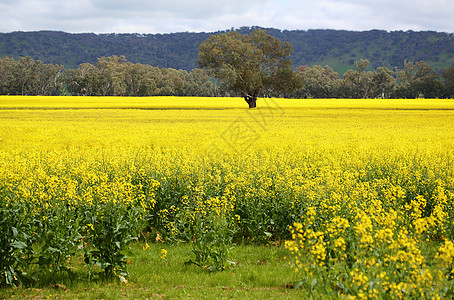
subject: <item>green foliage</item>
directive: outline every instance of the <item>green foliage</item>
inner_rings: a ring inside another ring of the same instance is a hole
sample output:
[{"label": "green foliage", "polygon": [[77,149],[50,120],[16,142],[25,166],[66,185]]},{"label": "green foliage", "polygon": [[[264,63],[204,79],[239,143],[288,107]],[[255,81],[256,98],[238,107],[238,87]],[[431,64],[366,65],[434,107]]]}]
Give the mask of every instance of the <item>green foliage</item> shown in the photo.
[{"label": "green foliage", "polygon": [[85,263],[90,266],[90,277],[92,268],[96,264],[104,273],[104,277],[109,278],[116,276],[127,276],[127,252],[130,242],[136,240],[143,227],[142,217],[143,211],[136,207],[127,207],[119,206],[110,202],[100,207],[93,207],[85,212],[86,235],[84,237],[85,246],[83,247],[85,260]]},{"label": "green foliage", "polygon": [[186,262],[186,264],[194,264],[200,267],[205,268],[210,271],[221,271],[233,264],[228,259],[229,253],[232,248],[232,242],[233,236],[230,222],[228,220],[229,217],[224,210],[219,215],[207,207],[206,210],[197,210],[189,213],[186,220],[190,227],[189,232],[192,237],[192,249],[187,253],[191,256],[195,257]]},{"label": "green foliage", "polygon": [[0,94],[23,95],[49,95],[57,89],[57,82],[56,78],[63,68],[63,66],[50,64],[45,64],[38,60],[33,60],[28,56],[26,57],[21,57],[17,60],[11,59],[7,57],[3,58],[0,58]]},{"label": "green foliage", "polygon": [[443,70],[442,74],[442,78],[443,78],[446,90],[446,94],[448,98],[449,97],[454,98],[454,65],[450,67]]},{"label": "green foliage", "polygon": [[[403,69],[391,70],[385,67],[379,67],[375,70],[369,68],[368,60],[363,59],[353,62],[356,66],[355,70],[347,70],[342,79],[330,66],[300,66],[296,68],[296,75],[290,68],[276,69],[275,73],[265,71],[275,68],[266,63],[260,67],[264,72],[251,72],[253,65],[242,66],[239,62],[245,58],[237,60],[243,70],[221,67],[220,60],[210,57],[220,66],[217,74],[224,82],[218,82],[201,69],[195,69],[190,72],[171,69],[159,69],[146,65],[129,63],[124,56],[101,57],[96,64],[83,63],[77,69],[61,70],[60,66],[46,65],[39,61],[34,61],[29,58],[22,58],[18,61],[6,57],[0,60],[0,94],[26,95],[92,95],[105,96],[120,95],[125,96],[180,95],[189,96],[193,95],[204,96],[243,95],[248,103],[254,105],[254,99],[256,95],[305,98],[423,98],[452,97],[452,82],[449,68],[444,69],[441,77],[431,66],[422,61],[414,63],[405,61]],[[241,79],[251,75],[246,85]],[[236,56],[244,54],[242,49]],[[237,89],[236,93],[230,89]]]},{"label": "green foliage", "polygon": [[42,166],[25,181],[13,176],[5,180],[0,191],[0,286],[27,285],[34,285],[44,278],[57,278],[65,273],[72,276],[71,261],[80,254],[84,253],[84,261],[89,268],[89,277],[92,278],[92,268],[96,265],[102,272],[102,277],[109,280],[117,276],[122,281],[127,274],[127,266],[128,245],[142,233],[145,226],[144,213],[154,205],[154,192],[158,183],[139,171],[131,173],[134,182],[122,180],[118,181],[115,173],[108,174],[109,168],[97,170],[99,177],[69,172],[59,173],[63,170]]},{"label": "green foliage", "polygon": [[184,70],[166,69],[161,69],[147,65],[128,62],[124,56],[101,57],[96,64],[82,63],[75,69],[65,69],[59,65],[43,64],[40,60],[35,61],[29,57],[21,57],[18,61],[7,57],[0,59],[0,94],[15,95],[84,95],[107,96],[117,95],[122,96],[170,96],[174,95],[187,96],[193,95],[206,96],[212,96],[217,93],[225,94],[225,89],[216,88],[207,75],[199,69],[195,69],[189,72]]},{"label": "green foliage", "polygon": [[67,268],[67,262],[70,257],[76,253],[81,238],[80,231],[80,217],[76,211],[72,209],[67,209],[62,206],[54,206],[40,211],[40,213],[27,220],[28,224],[23,233],[24,241],[27,246],[22,253],[26,258],[22,267],[23,270],[22,277],[24,283],[28,283],[37,282],[41,276],[54,274],[58,274],[63,271],[69,272],[71,270]]},{"label": "green foliage", "polygon": [[0,275],[1,273],[0,281],[0,287],[7,285],[16,285],[20,279],[19,275],[20,273],[19,265],[20,267],[20,261],[18,253],[26,247],[25,243],[21,241],[17,227],[21,227],[21,223],[15,223],[14,216],[19,213],[19,209],[15,209],[10,206],[8,207],[0,207]]},{"label": "green foliage", "polygon": [[270,89],[278,91],[292,91],[298,86],[298,82],[292,70],[292,63],[289,57],[292,51],[290,43],[281,41],[266,33],[266,31],[257,29],[253,31],[250,35],[246,34],[242,35],[236,31],[214,35],[199,45],[199,65],[207,70],[210,75],[226,83],[231,90],[240,92],[251,108],[255,108],[257,97],[262,89]]},{"label": "green foliage", "polygon": [[39,214],[32,215],[28,213],[30,207],[19,205],[15,203],[7,203],[5,208],[0,209],[0,217],[2,247],[0,252],[2,257],[1,264],[2,280],[0,284],[13,285],[21,283],[29,284],[37,282],[40,277],[59,273],[63,271],[69,272],[67,265],[68,258],[76,253],[79,241],[81,237],[79,233],[80,228],[79,220],[74,211],[62,209],[62,206],[41,210]]},{"label": "green foliage", "polygon": [[[19,32],[0,34],[0,72],[0,94],[23,95],[68,95],[191,96],[242,96],[251,103],[258,94],[264,96],[318,98],[410,98],[421,97],[430,98],[453,97],[449,68],[454,64],[454,36],[445,33],[401,31],[388,32],[376,30],[357,32],[329,30],[283,31],[271,28],[266,31],[257,27],[243,27],[237,30],[221,32],[214,35],[209,33],[183,33],[164,35],[113,34],[71,34],[59,32]],[[217,38],[224,45],[216,49],[230,49],[232,55],[219,59],[217,50],[207,57],[199,56],[199,62],[208,61],[216,62],[217,66],[206,63],[207,68],[218,68],[216,75],[223,83],[219,84],[204,72],[197,69],[198,53],[208,53],[206,46]],[[359,82],[357,75],[359,62],[369,60],[369,68]],[[298,74],[300,80],[294,80],[291,63],[307,71]],[[443,81],[438,74],[445,69]],[[318,70],[328,64],[330,69]],[[331,78],[336,73],[342,77]],[[298,91],[288,93],[302,86]]]},{"label": "green foliage", "polygon": [[[41,31],[39,32],[16,32],[0,34],[0,57],[8,56],[16,59],[29,56],[47,63],[63,65],[67,68],[76,68],[84,61],[94,65],[99,57],[122,54],[134,63],[148,64],[160,68],[182,69],[188,71],[197,67],[198,45],[214,33],[135,34],[73,34],[61,32]],[[416,61],[423,60],[438,71],[454,64],[452,52],[454,48],[454,38],[448,33],[425,31],[418,32],[410,31],[393,31],[373,30],[360,32],[339,30],[282,30],[267,28],[267,32],[275,37],[292,44],[295,50],[291,57],[296,66],[330,65],[335,71],[341,74],[354,67],[354,61],[360,59],[369,59],[374,68],[380,66],[392,69],[396,67],[403,68],[403,60]],[[242,34],[249,34],[259,27],[240,27],[237,31]]]}]

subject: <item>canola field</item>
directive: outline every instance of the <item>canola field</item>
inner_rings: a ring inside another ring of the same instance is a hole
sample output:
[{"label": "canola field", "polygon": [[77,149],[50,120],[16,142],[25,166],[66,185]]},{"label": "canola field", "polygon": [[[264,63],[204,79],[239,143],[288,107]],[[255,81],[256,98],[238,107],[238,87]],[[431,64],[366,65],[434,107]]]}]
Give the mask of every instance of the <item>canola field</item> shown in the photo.
[{"label": "canola field", "polygon": [[125,250],[131,241],[141,238],[170,242],[200,242],[193,252],[201,260],[206,246],[211,248],[214,267],[225,263],[222,253],[226,245],[243,242],[264,244],[283,240],[289,251],[287,260],[293,267],[302,287],[320,295],[336,295],[354,298],[443,298],[453,296],[454,222],[454,100],[428,99],[307,99],[259,99],[257,109],[249,110],[244,100],[237,98],[148,97],[142,98],[112,97],[38,97],[0,96],[0,286],[34,282],[41,276],[66,270],[72,257],[80,252],[89,267],[123,279],[127,276]]}]

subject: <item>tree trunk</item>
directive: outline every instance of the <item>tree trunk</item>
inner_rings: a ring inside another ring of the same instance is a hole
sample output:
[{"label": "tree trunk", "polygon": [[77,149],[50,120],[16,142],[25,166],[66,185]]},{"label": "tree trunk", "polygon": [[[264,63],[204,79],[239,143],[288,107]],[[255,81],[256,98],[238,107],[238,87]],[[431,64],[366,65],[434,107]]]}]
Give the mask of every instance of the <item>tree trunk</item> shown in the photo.
[{"label": "tree trunk", "polygon": [[252,97],[248,96],[246,97],[245,98],[245,99],[249,106],[249,108],[255,108],[256,106],[256,102],[257,98],[256,97]]},{"label": "tree trunk", "polygon": [[243,96],[245,100],[248,104],[250,109],[253,108],[257,107],[256,106],[257,96],[255,92],[254,95],[250,96],[252,95],[247,94],[243,94]]}]

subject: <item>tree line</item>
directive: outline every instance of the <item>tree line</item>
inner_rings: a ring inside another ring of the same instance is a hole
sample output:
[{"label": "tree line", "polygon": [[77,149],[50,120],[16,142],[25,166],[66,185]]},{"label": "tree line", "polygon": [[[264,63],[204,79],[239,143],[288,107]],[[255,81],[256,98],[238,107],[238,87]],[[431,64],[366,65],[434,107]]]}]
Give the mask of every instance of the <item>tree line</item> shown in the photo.
[{"label": "tree line", "polygon": [[17,60],[6,57],[0,60],[0,94],[7,95],[67,95],[90,96],[169,96],[173,95],[184,96],[211,96],[216,95],[217,86],[201,69],[193,69],[191,72],[169,68],[159,68],[144,64],[128,62],[124,56],[100,57],[95,64],[83,63],[74,69],[65,69],[61,66],[56,64],[45,64],[38,60],[34,60],[29,57],[22,57]]},{"label": "tree line", "polygon": [[375,69],[369,69],[369,61],[364,59],[354,62],[355,68],[347,70],[342,77],[329,66],[324,67],[318,66],[309,67],[305,66],[300,66],[296,68],[299,77],[303,87],[291,95],[292,97],[305,98],[454,98],[454,66],[443,69],[440,73],[436,72],[432,67],[423,61],[416,62],[404,61],[403,68],[395,68],[394,70],[384,67],[379,67]]},{"label": "tree line", "polygon": [[[95,64],[83,63],[73,69],[67,69],[57,64],[47,64],[29,57],[22,57],[16,60],[8,57],[0,58],[0,95],[53,95],[108,96],[241,96],[241,91],[232,91],[225,83],[210,77],[206,71],[198,68],[189,71],[155,67],[145,64],[128,62],[124,56],[100,57]],[[341,76],[329,66],[301,66],[294,68],[300,88],[288,93],[264,89],[259,96],[265,97],[312,98],[415,98],[419,97],[432,98],[454,98],[454,65],[437,72],[429,65],[423,61],[415,62],[405,61],[402,68],[390,69],[385,67],[371,68],[368,60],[362,59],[354,62],[354,69],[348,70]]]}]

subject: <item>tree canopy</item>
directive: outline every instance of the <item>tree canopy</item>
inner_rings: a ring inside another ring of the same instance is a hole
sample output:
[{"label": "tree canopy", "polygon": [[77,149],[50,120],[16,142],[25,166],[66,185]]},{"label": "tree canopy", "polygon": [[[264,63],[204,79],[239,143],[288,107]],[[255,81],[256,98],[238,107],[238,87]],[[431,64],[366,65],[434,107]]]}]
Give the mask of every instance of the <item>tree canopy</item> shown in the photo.
[{"label": "tree canopy", "polygon": [[292,69],[292,62],[289,57],[292,52],[292,47],[289,42],[284,42],[266,33],[266,30],[258,29],[249,34],[241,35],[238,31],[233,31],[212,36],[200,44],[199,49],[199,66],[207,70],[209,75],[222,81],[227,84],[228,88],[234,91],[239,91],[246,101],[251,109],[256,107],[256,101],[261,91],[265,89],[271,89],[277,91],[291,91],[298,87],[298,81],[295,74]]},{"label": "tree canopy", "polygon": [[[106,96],[228,96],[241,96],[241,90],[232,91],[232,87],[209,76],[205,70],[195,69],[189,71],[154,67],[150,65],[128,62],[124,56],[100,57],[95,64],[83,63],[74,69],[65,69],[59,65],[47,64],[29,57],[22,57],[17,60],[8,57],[0,58],[0,95],[83,95]],[[268,97],[307,98],[444,98],[454,98],[454,67],[444,68],[441,73],[437,72],[429,65],[423,61],[416,62],[404,61],[404,68],[392,70],[385,67],[373,68],[367,59],[362,59],[354,62],[356,69],[348,70],[342,77],[329,66],[300,66],[295,68],[296,80],[279,82],[284,76],[269,77],[269,88],[263,87],[261,94]],[[298,89],[292,92],[285,92],[270,88],[274,85],[290,85],[298,85]]]}]

